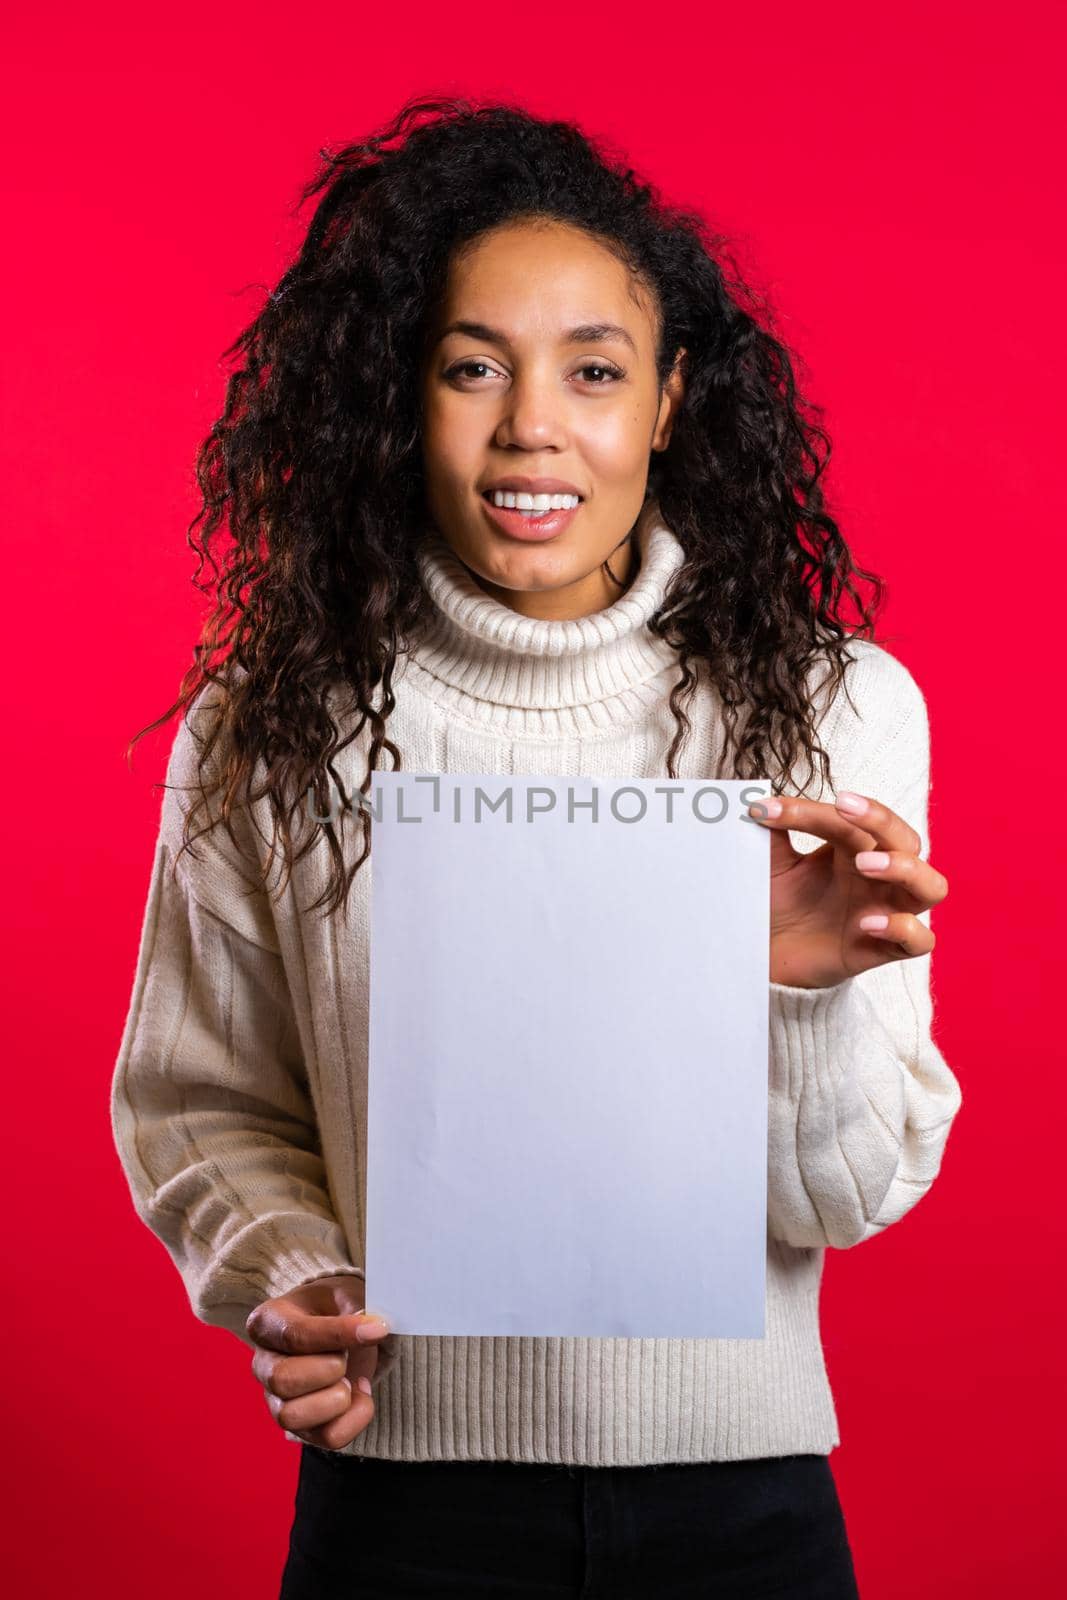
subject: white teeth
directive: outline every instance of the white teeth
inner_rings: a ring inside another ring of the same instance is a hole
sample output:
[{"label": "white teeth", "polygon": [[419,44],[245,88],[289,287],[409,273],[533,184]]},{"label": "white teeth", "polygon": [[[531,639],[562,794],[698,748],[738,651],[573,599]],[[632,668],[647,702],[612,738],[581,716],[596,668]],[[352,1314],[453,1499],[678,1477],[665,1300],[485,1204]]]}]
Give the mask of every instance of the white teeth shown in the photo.
[{"label": "white teeth", "polygon": [[491,496],[492,502],[495,506],[515,509],[535,515],[551,510],[576,507],[580,502],[580,497],[572,494],[543,494],[531,495],[526,493],[505,491],[492,491]]}]

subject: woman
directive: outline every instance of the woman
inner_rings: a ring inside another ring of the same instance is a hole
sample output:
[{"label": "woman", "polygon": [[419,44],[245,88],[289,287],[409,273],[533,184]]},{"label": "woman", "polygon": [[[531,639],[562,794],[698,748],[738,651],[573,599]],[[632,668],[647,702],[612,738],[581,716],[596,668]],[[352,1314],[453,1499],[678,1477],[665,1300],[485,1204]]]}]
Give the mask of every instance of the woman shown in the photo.
[{"label": "woman", "polygon": [[[513,107],[416,100],[379,135],[330,157],[304,195],[323,194],[298,258],[235,347],[244,357],[198,463],[214,611],[174,706],[184,712],[174,741],[134,990],[111,1094],[115,1137],[138,1213],[173,1255],[196,1315],[244,1340],[273,1418],[303,1450],[283,1596],[652,1593],[855,1595],[853,1564],[828,1457],[840,1438],[817,1323],[824,1250],[862,1243],[901,1218],[932,1184],[962,1094],[931,1037],[929,910],[948,892],[927,851],[928,729],[924,699],[910,673],[871,638],[881,582],[854,565],[820,490],[829,441],[803,411],[787,350],[759,320],[694,215],[670,209],[567,123],[545,123]],[[362,1312],[370,816],[358,800],[384,755],[411,771],[769,778],[778,800],[751,815],[772,831],[766,1333],[760,1340],[403,1337]]]}]

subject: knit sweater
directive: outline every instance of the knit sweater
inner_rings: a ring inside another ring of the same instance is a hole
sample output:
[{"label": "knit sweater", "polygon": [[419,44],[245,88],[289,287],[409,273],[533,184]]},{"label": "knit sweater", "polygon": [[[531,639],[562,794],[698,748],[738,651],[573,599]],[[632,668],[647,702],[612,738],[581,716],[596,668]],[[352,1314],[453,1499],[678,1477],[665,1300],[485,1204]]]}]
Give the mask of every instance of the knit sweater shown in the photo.
[{"label": "knit sweater", "polygon": [[[402,1460],[507,1460],[597,1466],[704,1461],[829,1452],[841,1441],[820,1335],[819,1302],[825,1252],[869,1241],[906,1215],[934,1182],[962,1093],[932,1035],[931,956],[891,961],[825,989],[769,984],[766,1332],[760,1339],[388,1336],[373,1381],[375,1416],[344,1453]],[[172,1256],[196,1316],[253,1346],[244,1321],[257,1303],[327,1274],[363,1274],[367,1119],[369,858],[352,880],[347,920],[303,912],[326,886],[330,861],[324,845],[307,852],[283,893],[249,892],[250,872],[220,825],[176,861],[187,794],[170,786],[165,790],[129,1008],[111,1087],[112,1130],[137,1214]],[[638,568],[626,592],[605,610],[574,620],[528,619],[488,595],[436,531],[424,535],[417,558],[433,611],[398,662],[388,729],[409,772],[662,777],[675,722],[666,700],[678,670],[676,652],[647,629],[685,555],[652,499],[637,523]],[[925,700],[909,671],[881,646],[853,638],[846,682],[817,725],[836,784],[881,799],[916,829],[928,854],[929,731]],[[693,731],[678,760],[678,777],[729,777],[720,703],[709,677],[688,711]],[[233,815],[241,848],[266,856],[272,819],[261,800]],[[195,784],[197,747],[183,718],[171,747],[167,785]],[[346,792],[356,797],[367,768],[365,730],[335,761]],[[545,1240],[544,1281],[551,1295],[552,1240]],[[816,849],[820,839],[792,832],[798,850]],[[346,828],[346,850],[362,848],[359,828]],[[206,689],[188,713],[192,723],[205,714]],[[804,792],[826,799],[818,778]]]}]

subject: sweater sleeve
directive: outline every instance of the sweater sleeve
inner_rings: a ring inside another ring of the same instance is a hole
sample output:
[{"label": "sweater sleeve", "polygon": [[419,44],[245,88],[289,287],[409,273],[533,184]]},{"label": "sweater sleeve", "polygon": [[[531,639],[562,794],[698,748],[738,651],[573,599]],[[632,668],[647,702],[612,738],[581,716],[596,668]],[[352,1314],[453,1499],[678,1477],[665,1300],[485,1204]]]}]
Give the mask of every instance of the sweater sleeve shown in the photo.
[{"label": "sweater sleeve", "polygon": [[[963,1101],[960,1086],[933,1038],[932,953],[891,961],[821,990],[770,983],[768,1151],[768,1233],[795,1246],[851,1247],[876,1235],[901,1218],[922,1198],[937,1176],[952,1123]],[[854,777],[839,784],[873,796],[904,817],[921,837],[921,857],[928,859],[929,727],[925,701],[913,678],[898,662],[892,662],[893,694],[883,714],[873,716],[874,755],[853,766]],[[930,927],[929,910],[919,919]]]},{"label": "sweater sleeve", "polygon": [[[201,1321],[226,1328],[254,1350],[244,1322],[254,1305],[319,1277],[342,1272],[365,1276],[353,1259],[331,1202],[301,1047],[268,897],[262,890],[250,894],[221,825],[194,843],[200,864],[173,871],[185,802],[175,788],[166,788],[128,1013],[111,1087],[112,1132],[137,1215],[164,1244],[182,1278],[194,1313]],[[184,719],[173,744],[167,783],[191,783],[196,754]]]}]

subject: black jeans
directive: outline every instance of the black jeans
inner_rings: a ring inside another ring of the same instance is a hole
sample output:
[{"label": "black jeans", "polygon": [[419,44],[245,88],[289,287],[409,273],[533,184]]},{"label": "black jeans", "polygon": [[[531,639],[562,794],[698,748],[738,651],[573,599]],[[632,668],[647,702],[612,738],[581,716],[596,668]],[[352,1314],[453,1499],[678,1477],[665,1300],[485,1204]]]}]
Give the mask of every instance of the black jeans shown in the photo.
[{"label": "black jeans", "polygon": [[290,1543],[279,1600],[392,1600],[396,1597],[566,1597],[570,1600],[738,1600],[742,1597],[795,1597],[799,1600],[859,1600],[842,1510],[827,1456],[811,1454],[739,1461],[619,1467],[590,1467],[499,1461],[402,1461],[346,1456],[303,1445]]}]

